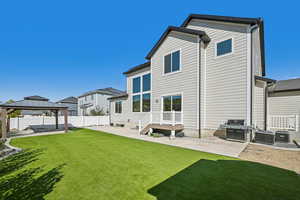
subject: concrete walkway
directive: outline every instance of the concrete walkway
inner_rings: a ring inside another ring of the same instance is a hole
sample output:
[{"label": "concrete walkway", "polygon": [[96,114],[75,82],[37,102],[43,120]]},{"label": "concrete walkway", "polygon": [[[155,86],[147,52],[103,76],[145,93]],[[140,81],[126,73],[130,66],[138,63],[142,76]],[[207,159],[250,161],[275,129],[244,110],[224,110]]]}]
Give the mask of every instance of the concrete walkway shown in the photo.
[{"label": "concrete walkway", "polygon": [[207,137],[202,139],[196,138],[186,137],[173,139],[171,140],[167,137],[160,137],[158,138],[145,135],[140,135],[136,129],[131,129],[123,127],[98,126],[97,126],[93,127],[86,127],[89,129],[111,133],[116,135],[148,141],[153,142],[174,146],[206,152],[211,153],[228,156],[237,158],[242,151],[247,147],[248,143],[243,143],[227,141],[216,137]]}]

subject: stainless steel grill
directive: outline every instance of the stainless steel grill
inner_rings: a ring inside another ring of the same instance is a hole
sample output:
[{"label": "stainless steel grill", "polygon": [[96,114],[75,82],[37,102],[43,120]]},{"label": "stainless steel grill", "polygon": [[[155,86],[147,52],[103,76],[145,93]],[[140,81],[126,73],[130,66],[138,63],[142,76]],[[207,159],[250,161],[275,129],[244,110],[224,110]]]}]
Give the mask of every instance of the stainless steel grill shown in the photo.
[{"label": "stainless steel grill", "polygon": [[227,121],[227,122],[224,126],[226,133],[226,139],[231,140],[246,142],[248,139],[249,138],[248,135],[247,135],[252,128],[248,126],[245,125],[245,120],[235,119],[231,119]]}]

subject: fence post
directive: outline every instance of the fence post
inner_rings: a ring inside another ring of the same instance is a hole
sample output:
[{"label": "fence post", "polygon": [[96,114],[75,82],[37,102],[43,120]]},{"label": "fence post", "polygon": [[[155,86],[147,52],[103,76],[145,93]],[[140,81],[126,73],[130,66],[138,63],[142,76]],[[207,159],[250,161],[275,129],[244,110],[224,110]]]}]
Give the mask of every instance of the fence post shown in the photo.
[{"label": "fence post", "polygon": [[17,129],[20,130],[19,119],[19,115],[17,118]]},{"label": "fence post", "polygon": [[139,120],[139,126],[138,124],[139,134],[141,134],[141,120]]},{"label": "fence post", "polygon": [[299,115],[297,113],[296,118],[296,132],[300,131],[299,130]]}]

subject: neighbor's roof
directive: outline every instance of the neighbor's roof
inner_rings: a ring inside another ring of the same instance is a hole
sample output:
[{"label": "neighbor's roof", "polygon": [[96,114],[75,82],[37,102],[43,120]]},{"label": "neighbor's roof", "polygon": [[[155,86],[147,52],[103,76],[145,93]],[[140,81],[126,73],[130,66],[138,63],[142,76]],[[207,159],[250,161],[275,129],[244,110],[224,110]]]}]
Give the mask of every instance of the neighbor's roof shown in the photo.
[{"label": "neighbor's roof", "polygon": [[1,104],[0,107],[7,108],[12,108],[16,109],[18,108],[24,110],[35,110],[40,109],[40,110],[44,109],[45,110],[50,109],[48,110],[57,109],[68,108],[64,105],[55,103],[47,101],[26,100],[20,100],[22,101],[17,101],[13,103],[9,103]]},{"label": "neighbor's roof", "polygon": [[150,61],[145,63],[144,63],[131,68],[122,74],[125,74],[126,75],[131,73],[145,68],[150,67],[151,63]]},{"label": "neighbor's roof", "polygon": [[79,98],[82,97],[87,96],[92,94],[96,94],[96,93],[109,95],[114,96],[120,95],[125,93],[126,92],[110,87],[107,88],[99,89],[87,92],[79,96]]},{"label": "neighbor's roof", "polygon": [[276,84],[272,86],[269,90],[271,92],[277,92],[294,91],[300,91],[300,78],[296,78],[298,79],[281,80],[276,82]]},{"label": "neighbor's roof", "polygon": [[194,14],[190,14],[180,27],[186,27],[192,19],[208,20],[212,21],[216,21],[234,23],[245,24],[254,25],[258,25],[259,27],[261,53],[262,71],[262,75],[264,76],[266,75],[265,70],[265,57],[264,30],[264,23],[262,18],[244,18],[238,17],[224,16],[208,15]]},{"label": "neighbor's roof", "polygon": [[47,98],[36,95],[32,96],[24,97],[24,100],[28,100],[43,101],[49,101],[49,99],[47,99]]},{"label": "neighbor's roof", "polygon": [[77,104],[78,103],[78,99],[75,97],[68,97],[66,98],[61,100],[56,103],[66,103]]},{"label": "neighbor's roof", "polygon": [[147,55],[146,58],[147,59],[149,60],[154,54],[166,38],[171,31],[173,31],[190,34],[201,36],[199,37],[206,43],[210,42],[210,39],[207,34],[203,31],[191,29],[186,28],[182,27],[169,26],[165,31],[157,42]]},{"label": "neighbor's roof", "polygon": [[122,98],[127,98],[128,96],[128,94],[126,93],[121,95],[120,95],[108,98],[108,100],[112,100]]}]

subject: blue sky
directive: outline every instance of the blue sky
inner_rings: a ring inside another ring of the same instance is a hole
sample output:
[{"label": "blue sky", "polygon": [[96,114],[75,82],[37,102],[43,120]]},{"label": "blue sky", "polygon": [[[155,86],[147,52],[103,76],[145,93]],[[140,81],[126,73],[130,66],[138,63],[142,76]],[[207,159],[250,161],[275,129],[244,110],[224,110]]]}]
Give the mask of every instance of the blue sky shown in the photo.
[{"label": "blue sky", "polygon": [[161,1],[92,1],[88,0],[82,1],[53,0],[49,1],[13,1],[0,1],[0,87],[0,102],[9,99],[19,100],[26,96],[35,94],[47,97],[54,101],[69,96],[77,96],[89,90],[106,87],[113,87],[125,90],[125,79],[122,73],[129,68],[145,61],[146,55],[168,25],[180,25],[187,16],[192,13],[222,15],[244,17],[263,17],[265,21],[266,56],[267,76],[276,79],[284,79],[300,77],[300,49],[299,2],[287,0],[281,3],[258,0],[244,1],[187,1]]}]

